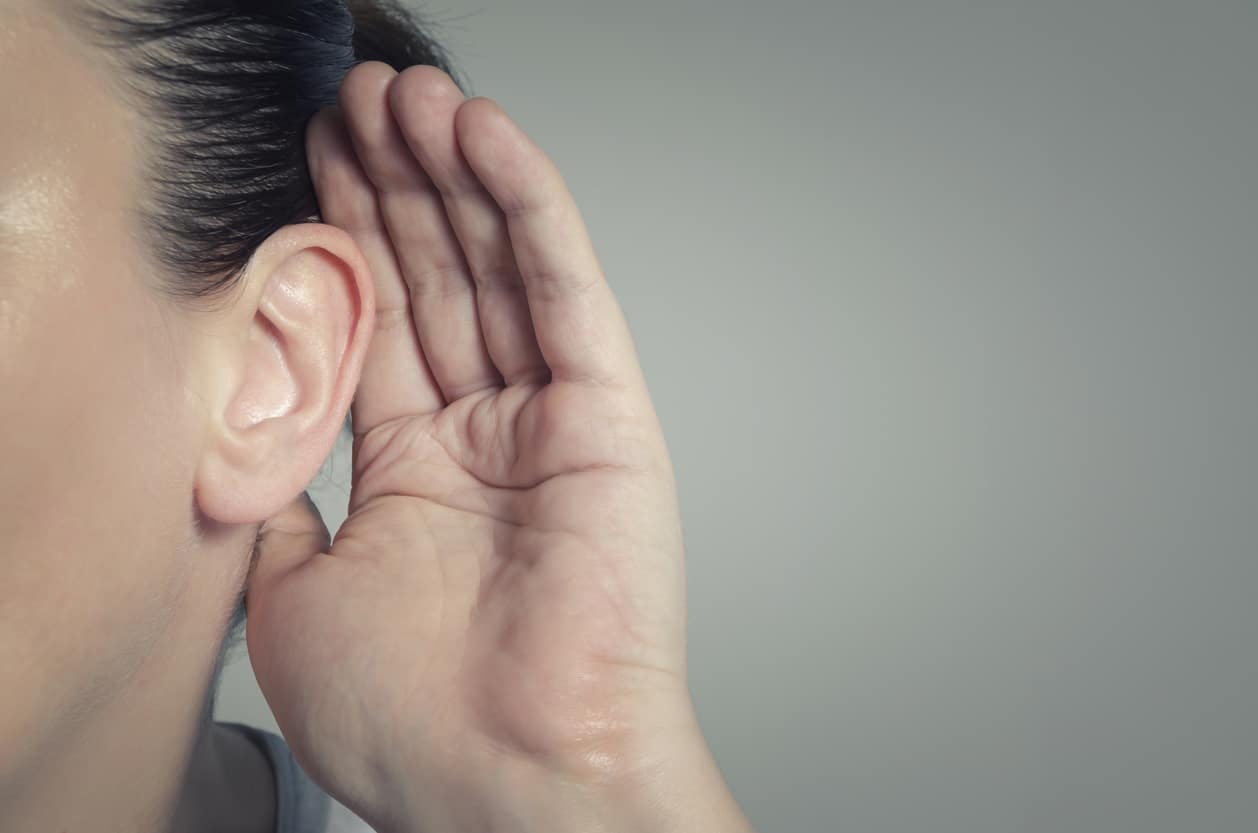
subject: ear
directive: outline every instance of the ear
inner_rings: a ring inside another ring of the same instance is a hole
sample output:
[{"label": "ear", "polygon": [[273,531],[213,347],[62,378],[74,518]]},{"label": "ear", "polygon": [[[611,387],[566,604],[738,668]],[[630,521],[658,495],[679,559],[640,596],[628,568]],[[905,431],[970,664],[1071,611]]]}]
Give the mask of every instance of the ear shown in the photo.
[{"label": "ear", "polygon": [[205,435],[196,473],[195,499],[203,515],[224,524],[259,523],[277,514],[309,485],[332,449],[350,408],[374,325],[375,306],[372,279],[360,250],[346,231],[320,222],[285,226],[266,240],[255,252],[241,280],[240,295],[227,312],[206,320],[207,337],[199,342],[200,399],[207,405]]}]

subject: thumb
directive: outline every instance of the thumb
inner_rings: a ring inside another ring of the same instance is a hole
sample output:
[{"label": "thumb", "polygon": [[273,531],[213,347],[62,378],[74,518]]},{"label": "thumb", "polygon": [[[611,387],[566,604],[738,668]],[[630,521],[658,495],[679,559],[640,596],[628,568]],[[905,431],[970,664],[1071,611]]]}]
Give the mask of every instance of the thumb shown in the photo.
[{"label": "thumb", "polygon": [[266,521],[260,526],[256,537],[246,589],[247,616],[254,606],[252,599],[266,594],[270,585],[321,552],[329,551],[331,544],[331,537],[318,509],[306,491],[302,492],[278,514]]}]

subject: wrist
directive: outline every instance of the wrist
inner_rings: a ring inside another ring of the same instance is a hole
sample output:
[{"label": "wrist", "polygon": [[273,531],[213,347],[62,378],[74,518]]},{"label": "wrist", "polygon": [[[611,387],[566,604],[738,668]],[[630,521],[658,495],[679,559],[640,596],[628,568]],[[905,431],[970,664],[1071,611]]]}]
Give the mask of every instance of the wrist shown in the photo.
[{"label": "wrist", "polygon": [[684,833],[754,833],[730,792],[691,711],[688,717],[671,732],[630,740],[613,758],[599,761],[599,777],[559,775],[541,765],[485,767],[474,790],[448,783],[436,790],[417,781],[396,806],[401,812],[375,828],[383,833],[432,833],[448,831],[487,833]]},{"label": "wrist", "polygon": [[[696,721],[687,731],[674,736],[651,751],[644,751],[642,766],[618,783],[604,796],[605,800],[598,808],[604,812],[605,829],[610,833],[753,833],[751,826],[732,795]],[[592,829],[587,827],[574,826],[561,829],[577,832]]]}]

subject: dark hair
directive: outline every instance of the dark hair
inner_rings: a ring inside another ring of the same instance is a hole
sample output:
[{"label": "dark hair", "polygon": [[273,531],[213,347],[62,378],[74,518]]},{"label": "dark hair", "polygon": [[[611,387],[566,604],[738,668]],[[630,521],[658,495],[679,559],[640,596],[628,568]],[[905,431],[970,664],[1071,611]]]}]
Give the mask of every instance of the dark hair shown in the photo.
[{"label": "dark hair", "polygon": [[467,92],[443,47],[430,34],[432,24],[392,0],[144,0],[74,0],[71,13],[87,36],[117,62],[121,94],[142,117],[147,171],[136,211],[163,291],[176,298],[205,300],[222,297],[236,284],[256,247],[284,225],[318,219],[318,207],[304,152],[305,127],[315,111],[335,103],[341,80],[357,62],[379,59],[399,70],[418,63],[440,67]]},{"label": "dark hair", "polygon": [[[444,48],[432,37],[433,23],[391,0],[125,0],[105,5],[99,0],[75,0],[70,4],[71,21],[116,64],[120,93],[138,112],[145,126],[141,155],[147,166],[136,215],[163,291],[176,299],[214,301],[235,287],[257,246],[284,225],[319,219],[317,200],[304,153],[307,121],[321,108],[335,104],[341,80],[355,64],[371,60],[385,62],[397,70],[420,64],[442,68],[467,95],[469,87],[457,72]],[[245,617],[242,591],[215,672],[216,681],[227,651],[240,641]]]}]

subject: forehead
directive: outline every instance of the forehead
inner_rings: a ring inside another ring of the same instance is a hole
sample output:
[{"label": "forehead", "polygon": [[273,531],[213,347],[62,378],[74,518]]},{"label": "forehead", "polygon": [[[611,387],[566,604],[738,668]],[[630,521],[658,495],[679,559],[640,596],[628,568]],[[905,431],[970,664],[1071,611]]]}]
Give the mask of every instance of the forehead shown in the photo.
[{"label": "forehead", "polygon": [[21,0],[0,0],[0,106],[4,114],[4,128],[0,133],[0,235],[42,236],[53,233],[74,233],[82,230],[66,226],[80,221],[89,211],[120,205],[127,196],[131,147],[129,113],[107,89],[101,68],[92,61],[91,53],[52,11],[52,5]]}]

